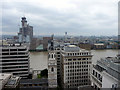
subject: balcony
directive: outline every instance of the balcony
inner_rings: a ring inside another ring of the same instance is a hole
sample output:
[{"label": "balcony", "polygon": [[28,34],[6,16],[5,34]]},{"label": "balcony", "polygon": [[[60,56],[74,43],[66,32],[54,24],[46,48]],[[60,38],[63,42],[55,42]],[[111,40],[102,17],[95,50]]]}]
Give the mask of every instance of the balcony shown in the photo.
[{"label": "balcony", "polygon": [[13,56],[17,57],[24,56],[29,56],[29,54],[23,54],[19,55],[21,54],[17,54],[15,55],[0,55],[0,59],[2,57],[15,57]]},{"label": "balcony", "polygon": [[2,61],[5,60],[3,61],[8,60],[13,60],[11,61],[16,60],[26,60],[26,61],[30,58],[25,58],[27,57],[23,58],[3,58],[1,59],[0,57],[0,61]]}]

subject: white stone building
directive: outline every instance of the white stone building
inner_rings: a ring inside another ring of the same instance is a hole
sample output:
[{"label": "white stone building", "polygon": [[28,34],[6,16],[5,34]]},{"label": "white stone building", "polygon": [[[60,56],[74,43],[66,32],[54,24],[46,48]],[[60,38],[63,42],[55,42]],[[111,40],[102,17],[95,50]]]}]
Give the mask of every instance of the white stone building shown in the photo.
[{"label": "white stone building", "polygon": [[106,57],[108,58],[103,58],[100,60],[98,60],[96,65],[93,65],[92,71],[91,74],[91,82],[93,83],[91,83],[94,88],[98,90],[102,89],[103,88],[111,88],[116,89],[114,88],[119,88],[120,82],[120,76],[119,78],[120,74],[120,62],[118,58],[119,57]]},{"label": "white stone building", "polygon": [[49,47],[48,54],[48,87],[51,88],[57,88],[57,64],[56,55],[54,49],[54,43],[52,39],[51,42],[51,43]]},{"label": "white stone building", "polygon": [[90,51],[87,51],[83,49],[81,49],[78,47],[74,45],[67,45],[69,46],[65,46],[61,52],[61,71],[60,69],[61,73],[60,72],[61,76],[61,83],[64,88],[78,88],[78,86],[90,85],[91,84],[90,79],[90,75],[91,65],[92,61],[91,60],[92,56]]},{"label": "white stone building", "polygon": [[49,51],[48,64],[48,84],[49,88],[56,88],[57,86],[57,62],[55,56],[55,52],[53,51]]}]

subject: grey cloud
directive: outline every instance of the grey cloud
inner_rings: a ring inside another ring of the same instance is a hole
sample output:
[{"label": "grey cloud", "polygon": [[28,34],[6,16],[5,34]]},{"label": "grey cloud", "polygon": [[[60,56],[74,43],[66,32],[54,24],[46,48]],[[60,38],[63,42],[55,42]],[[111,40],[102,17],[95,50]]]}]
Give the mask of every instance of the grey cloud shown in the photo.
[{"label": "grey cloud", "polygon": [[[48,34],[49,31],[49,33],[62,34],[66,31],[69,33],[74,33],[75,35],[79,35],[83,33],[86,35],[95,35],[106,34],[100,32],[108,32],[109,35],[116,35],[117,29],[117,24],[116,26],[117,21],[117,17],[116,18],[112,17],[109,12],[101,11],[93,12],[93,15],[91,12],[93,11],[89,11],[93,9],[92,5],[94,4],[90,3],[86,3],[87,6],[84,5],[77,1],[78,3],[75,2],[74,5],[76,5],[76,7],[71,9],[65,10],[65,12],[60,11],[55,9],[56,8],[46,8],[41,5],[41,3],[38,7],[38,5],[34,5],[30,2],[15,2],[7,3],[3,5],[3,16],[2,20],[3,26],[3,31],[7,32],[11,30],[12,32],[16,32],[16,34],[18,30],[18,26],[17,25],[21,23],[20,20],[21,17],[25,14],[26,18],[27,16],[28,23],[34,27],[34,30],[35,34],[42,34],[40,33]],[[113,5],[113,7],[111,11],[111,15],[112,13],[116,13],[116,14],[113,14],[113,16],[117,16],[117,14],[116,9],[118,7]],[[97,5],[100,5],[96,2],[95,3],[96,5],[93,7],[97,7]],[[109,5],[106,7],[108,10]],[[110,5],[110,7],[112,3],[111,1]],[[98,6],[98,8],[101,7],[99,6]],[[93,0],[94,3],[94,1],[96,0]],[[72,2],[74,2],[73,0]],[[101,8],[100,9],[97,10],[100,10]],[[115,11],[112,11],[113,10]]]}]

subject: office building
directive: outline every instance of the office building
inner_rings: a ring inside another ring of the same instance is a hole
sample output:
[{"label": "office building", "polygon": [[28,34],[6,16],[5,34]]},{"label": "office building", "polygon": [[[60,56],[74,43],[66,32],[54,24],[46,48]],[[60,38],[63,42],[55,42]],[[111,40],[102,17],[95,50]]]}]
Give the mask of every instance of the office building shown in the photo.
[{"label": "office building", "polygon": [[2,71],[2,73],[12,73],[14,75],[19,76],[23,78],[28,78],[29,74],[29,66],[30,68],[29,63],[29,54],[28,47],[20,44],[11,44],[9,45],[4,45],[0,46],[0,52],[1,50],[0,55],[0,67]]},{"label": "office building", "polygon": [[78,88],[80,86],[89,85],[91,84],[90,79],[90,73],[92,60],[91,62],[92,55],[91,52],[84,49],[82,49],[74,45],[66,45],[68,46],[64,46],[63,50],[61,52],[61,68],[60,73],[61,81],[61,85],[65,88]]}]

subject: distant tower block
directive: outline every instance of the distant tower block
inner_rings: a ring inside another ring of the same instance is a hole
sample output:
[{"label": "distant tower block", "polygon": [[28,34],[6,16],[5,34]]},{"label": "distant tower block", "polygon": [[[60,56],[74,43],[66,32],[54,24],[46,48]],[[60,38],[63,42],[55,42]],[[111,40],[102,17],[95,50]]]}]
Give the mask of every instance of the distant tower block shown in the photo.
[{"label": "distant tower block", "polygon": [[67,41],[67,32],[65,32],[65,41]]}]

